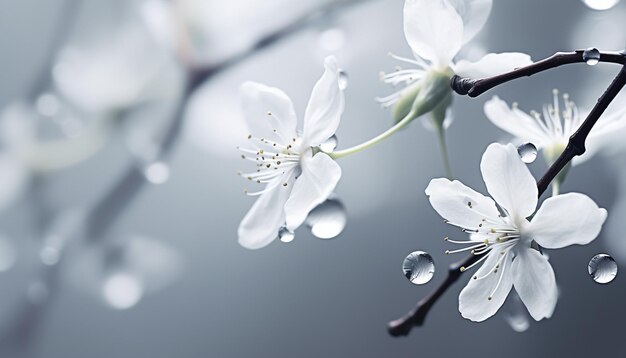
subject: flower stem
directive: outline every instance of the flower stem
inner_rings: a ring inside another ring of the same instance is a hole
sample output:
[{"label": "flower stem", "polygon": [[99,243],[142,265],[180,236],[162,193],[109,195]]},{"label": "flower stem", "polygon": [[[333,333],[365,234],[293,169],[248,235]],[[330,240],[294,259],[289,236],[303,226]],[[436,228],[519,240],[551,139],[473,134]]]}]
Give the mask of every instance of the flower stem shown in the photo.
[{"label": "flower stem", "polygon": [[559,179],[556,179],[552,181],[552,195],[553,197],[559,195],[560,191],[560,184],[561,184]]},{"label": "flower stem", "polygon": [[446,176],[449,180],[453,180],[453,177],[447,148],[445,136],[445,130],[442,125],[438,125],[436,129],[438,133],[438,138],[441,154],[445,171],[446,171]]},{"label": "flower stem", "polygon": [[375,137],[367,141],[355,146],[342,150],[336,151],[331,153],[327,153],[331,158],[336,159],[350,155],[361,151],[375,145],[384,140],[396,132],[404,127],[413,120],[416,112],[412,110],[401,120],[392,127]]}]

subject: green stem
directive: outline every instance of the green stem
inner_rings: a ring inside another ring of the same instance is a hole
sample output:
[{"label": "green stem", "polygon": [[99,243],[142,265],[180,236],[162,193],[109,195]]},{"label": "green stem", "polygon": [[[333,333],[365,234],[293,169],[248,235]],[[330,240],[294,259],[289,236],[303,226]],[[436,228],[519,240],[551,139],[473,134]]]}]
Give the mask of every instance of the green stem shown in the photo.
[{"label": "green stem", "polygon": [[327,153],[331,158],[336,159],[350,155],[359,152],[372,146],[384,140],[396,132],[401,129],[413,120],[415,116],[415,111],[411,110],[406,116],[392,127],[387,130],[379,135],[365,142],[360,144],[343,150],[337,151],[331,153]]},{"label": "green stem", "polygon": [[443,124],[435,126],[438,133],[438,137],[441,154],[447,178],[450,180],[453,180],[453,178],[447,147],[445,137],[445,129],[443,128]]},{"label": "green stem", "polygon": [[558,179],[553,180],[551,184],[552,188],[552,195],[553,197],[559,195],[560,191],[560,186],[561,182],[560,179],[556,178]]}]

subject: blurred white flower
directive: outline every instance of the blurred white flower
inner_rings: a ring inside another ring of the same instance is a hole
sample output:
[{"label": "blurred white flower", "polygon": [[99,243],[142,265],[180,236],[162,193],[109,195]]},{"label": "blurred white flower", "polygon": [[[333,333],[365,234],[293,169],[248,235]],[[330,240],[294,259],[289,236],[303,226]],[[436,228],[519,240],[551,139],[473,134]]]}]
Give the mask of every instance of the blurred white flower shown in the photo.
[{"label": "blurred white flower", "polygon": [[[451,92],[449,88],[449,79],[455,74],[464,77],[479,78],[496,75],[532,63],[528,55],[521,53],[488,54],[475,63],[463,60],[455,62],[453,60],[463,45],[472,39],[484,25],[490,13],[492,4],[492,0],[406,0],[404,7],[404,31],[406,39],[413,52],[415,60],[392,55],[396,59],[410,64],[417,68],[407,69],[400,69],[388,74],[382,74],[383,81],[395,86],[402,84],[403,88],[389,96],[377,99],[385,108],[394,105],[394,118],[399,120],[406,116],[416,104],[416,98],[429,104],[419,103],[425,108],[416,115],[431,111],[440,103],[443,107],[439,111],[436,125],[445,127],[451,123],[451,113],[447,110],[451,101]],[[424,95],[425,90],[434,95]]]},{"label": "blurred white flower", "polygon": [[[586,117],[588,113],[581,113],[567,94],[563,95],[563,106],[560,106],[558,91],[553,90],[553,103],[544,105],[542,114],[532,110],[529,115],[518,108],[516,102],[510,108],[506,102],[495,96],[485,103],[484,110],[487,117],[494,125],[514,136],[516,141],[533,143],[538,149],[542,150],[547,163],[551,164],[562,152],[566,146],[570,137],[580,126]],[[585,143],[586,151],[582,156],[576,156],[571,163],[575,165],[584,162],[600,151],[607,153],[612,153],[624,146],[623,142],[626,135],[626,110],[614,114],[602,116],[591,131]]]},{"label": "blurred white flower", "polygon": [[266,246],[276,238],[281,226],[292,232],[304,222],[309,212],[330,196],[341,176],[341,169],[338,164],[317,147],[336,133],[344,107],[344,95],[339,83],[339,70],[334,56],[325,59],[325,72],[314,87],[305,112],[303,130],[301,134],[296,130],[297,117],[290,98],[279,89],[252,82],[244,83],[241,89],[243,108],[251,133],[248,138],[254,149],[239,148],[243,152],[242,157],[256,163],[256,171],[240,175],[246,179],[267,185],[262,191],[247,194],[260,196],[246,215],[239,226],[238,233],[240,245],[253,250]]},{"label": "blurred white flower", "polygon": [[[495,314],[504,302],[513,286],[535,321],[551,317],[557,302],[557,288],[554,273],[546,257],[530,246],[533,241],[548,249],[560,248],[575,244],[584,245],[594,240],[599,233],[607,215],[606,210],[598,207],[592,199],[580,193],[571,193],[555,196],[545,200],[539,209],[535,212],[538,201],[538,190],[535,181],[527,167],[520,158],[514,145],[491,144],[483,155],[480,167],[487,189],[495,201],[478,193],[459,182],[446,179],[433,179],[426,190],[431,205],[449,224],[460,227],[470,234],[470,239],[462,241],[447,240],[454,243],[465,244],[470,246],[447,253],[466,251],[483,256],[463,271],[483,263],[459,295],[459,310],[464,318],[474,321],[483,321]],[[503,214],[498,210],[498,206],[503,209]],[[532,215],[532,221],[527,220]]]},{"label": "blurred white flower", "polygon": [[80,109],[89,113],[109,115],[126,110],[147,102],[174,96],[179,89],[180,74],[174,65],[172,57],[152,37],[148,29],[139,22],[128,22],[116,28],[108,28],[106,36],[92,35],[93,39],[84,43],[69,46],[61,51],[53,73],[56,87],[66,98]]},{"label": "blurred white flower", "polygon": [[150,0],[145,2],[142,10],[144,19],[156,37],[165,44],[183,60],[189,64],[209,66],[222,62],[252,47],[260,38],[286,25],[309,12],[318,4],[328,2],[328,0],[301,0],[296,2],[289,0],[266,1],[246,0],[219,1],[213,0],[182,0],[176,1]]}]

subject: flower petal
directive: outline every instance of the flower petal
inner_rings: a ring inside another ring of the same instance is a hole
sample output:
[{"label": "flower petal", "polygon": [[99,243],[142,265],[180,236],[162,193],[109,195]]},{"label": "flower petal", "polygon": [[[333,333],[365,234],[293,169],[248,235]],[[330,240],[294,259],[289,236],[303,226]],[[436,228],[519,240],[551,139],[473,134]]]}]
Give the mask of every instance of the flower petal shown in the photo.
[{"label": "flower petal", "polygon": [[[624,140],[626,136],[626,109],[623,109],[616,113],[602,116],[591,131],[585,143],[586,150],[583,155],[572,158],[572,165],[577,165],[585,161],[600,152],[607,155],[615,154],[626,149],[626,144]],[[581,113],[581,117],[586,118],[586,113]]]},{"label": "flower petal", "polygon": [[517,108],[510,108],[505,101],[496,96],[484,104],[484,112],[487,117],[494,125],[516,137],[519,141],[526,142],[531,142],[539,149],[543,148],[546,144],[551,142],[545,131],[541,127],[538,121]]},{"label": "flower petal", "polygon": [[406,0],[404,8],[404,30],[406,39],[414,54],[432,62],[436,66],[445,66],[449,64],[461,48],[463,40],[463,22],[460,15],[446,0]]},{"label": "flower petal", "polygon": [[340,121],[344,108],[344,95],[342,90],[339,85],[339,69],[337,65],[336,60],[332,55],[325,59],[325,72],[314,87],[305,112],[303,134],[303,143],[307,146],[316,146],[322,143],[333,135],[336,131]]},{"label": "flower petal", "polygon": [[[501,264],[501,269],[496,272],[492,272],[501,256],[499,251],[489,253],[489,256],[461,292],[459,296],[459,311],[464,318],[477,322],[483,321],[494,315],[503,304],[511,289],[513,283],[512,272],[510,265],[510,253],[506,253]],[[482,279],[474,279],[475,276]]]},{"label": "flower petal", "polygon": [[240,95],[242,102],[242,107],[249,130],[252,135],[263,138],[272,139],[278,139],[274,130],[283,138],[289,138],[296,137],[296,131],[297,119],[293,105],[290,98],[280,89],[253,82],[244,82],[240,88]]},{"label": "flower petal", "polygon": [[299,227],[305,220],[310,211],[323,202],[330,196],[337,184],[341,176],[341,169],[339,165],[326,154],[321,152],[310,158],[303,157],[302,168],[302,172],[295,182],[292,193],[285,205],[286,221],[286,225],[289,230],[293,231]]},{"label": "flower petal", "polygon": [[[240,244],[244,247],[250,249],[259,249],[269,244],[278,236],[278,232],[285,222],[285,217],[284,206],[292,190],[292,185],[294,181],[292,172],[288,172],[282,178],[277,180],[284,181],[289,184],[285,187],[278,183],[273,189],[267,191],[260,196],[253,205],[241,222],[238,229],[238,239]],[[272,185],[273,183],[267,184]]]},{"label": "flower petal", "polygon": [[568,193],[546,199],[536,213],[526,230],[539,245],[549,249],[560,248],[575,244],[586,245],[597,237],[607,216],[606,210],[598,207],[594,201],[586,195],[578,193]]},{"label": "flower petal", "polygon": [[447,220],[449,224],[472,230],[477,230],[482,223],[482,220],[486,218],[497,220],[499,213],[494,201],[490,198],[475,191],[458,181],[451,181],[444,178],[432,179],[425,192],[429,199],[431,204],[440,216]]},{"label": "flower petal", "polygon": [[511,269],[513,276],[513,281],[515,289],[524,304],[533,318],[538,321],[544,318],[550,318],[556,306],[558,295],[554,272],[546,257],[536,250],[524,247],[518,250],[517,255],[513,261]]},{"label": "flower petal", "polygon": [[492,0],[449,0],[461,17],[464,25],[463,38],[463,42],[464,44],[470,41],[484,26],[489,16],[492,6]]},{"label": "flower petal", "polygon": [[454,71],[457,75],[462,77],[479,79],[494,76],[514,70],[516,68],[526,66],[533,63],[530,56],[526,54],[517,52],[511,52],[509,53],[489,53],[476,62],[470,62],[466,60],[459,60],[454,66]]},{"label": "flower petal", "polygon": [[483,155],[480,166],[483,178],[488,191],[495,201],[508,212],[515,222],[522,222],[535,211],[538,199],[538,191],[535,180],[526,166],[521,160],[516,148],[511,144],[505,145],[494,143],[488,146],[488,147]]}]

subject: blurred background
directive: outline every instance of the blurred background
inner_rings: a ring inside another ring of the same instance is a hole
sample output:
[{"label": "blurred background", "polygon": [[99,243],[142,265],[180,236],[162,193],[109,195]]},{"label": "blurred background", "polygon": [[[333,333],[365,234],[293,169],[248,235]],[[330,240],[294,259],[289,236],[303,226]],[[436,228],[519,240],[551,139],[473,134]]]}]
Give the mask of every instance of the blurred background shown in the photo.
[{"label": "blurred background", "polygon": [[[386,53],[411,57],[402,30],[402,0],[227,0],[131,0],[7,0],[0,2],[0,334],[0,357],[389,357],[506,355],[510,357],[623,355],[626,288],[620,275],[609,285],[598,285],[587,274],[588,260],[597,253],[610,253],[620,265],[626,264],[626,161],[623,154],[595,158],[571,171],[561,190],[585,192],[610,213],[602,235],[590,245],[549,252],[561,295],[553,318],[537,323],[511,303],[486,322],[478,324],[464,320],[457,311],[458,294],[468,278],[463,276],[429,313],[425,325],[403,338],[391,338],[386,331],[387,322],[400,316],[444,279],[448,264],[462,256],[445,256],[444,236],[461,239],[461,232],[445,225],[422,193],[431,178],[444,175],[435,135],[416,122],[377,147],[341,160],[344,175],[335,192],[348,220],[344,231],[334,239],[319,239],[304,225],[289,244],[278,241],[261,250],[249,251],[237,244],[236,226],[254,201],[242,193],[249,183],[235,174],[246,167],[235,148],[247,134],[237,98],[239,83],[250,79],[286,90],[301,117],[313,85],[323,71],[322,58],[333,53],[347,76],[346,111],[337,134],[340,149],[359,143],[390,127],[392,116],[373,100],[394,90],[379,81],[379,71],[391,71],[397,64]],[[626,44],[626,2],[615,0],[495,0],[487,26],[459,55],[475,61],[487,52],[523,51],[537,60],[561,51],[592,47],[604,50],[623,50]],[[580,63],[511,82],[476,99],[455,97],[455,121],[446,133],[454,175],[469,186],[485,192],[478,165],[487,144],[509,138],[486,120],[481,107],[494,93],[528,111],[551,101],[553,87],[568,93],[582,109],[590,109],[618,69],[613,65],[586,66]],[[402,259],[415,249],[431,253],[437,268],[433,280],[422,286],[413,285],[402,275]],[[542,160],[529,165],[538,178],[546,169]],[[622,94],[607,111],[616,111],[626,105]]]}]

